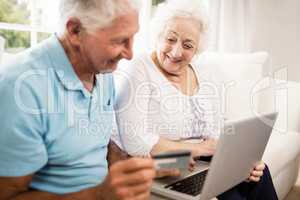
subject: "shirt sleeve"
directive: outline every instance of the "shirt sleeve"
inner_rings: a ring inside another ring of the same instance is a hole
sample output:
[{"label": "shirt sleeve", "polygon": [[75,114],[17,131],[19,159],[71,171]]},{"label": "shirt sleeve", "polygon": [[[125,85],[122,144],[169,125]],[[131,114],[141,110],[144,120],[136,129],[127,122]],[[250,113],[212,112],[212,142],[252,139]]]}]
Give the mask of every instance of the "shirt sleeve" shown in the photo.
[{"label": "shirt sleeve", "polygon": [[151,87],[151,83],[148,78],[144,66],[143,62],[136,61],[131,63],[125,68],[123,70],[119,70],[115,73],[116,91],[116,106],[115,104],[117,128],[114,129],[113,137],[112,138],[118,146],[132,156],[149,156],[152,149],[159,139],[159,135],[155,133],[148,128],[149,124],[148,118],[149,108],[149,103],[152,91]]},{"label": "shirt sleeve", "polygon": [[47,161],[47,152],[43,140],[44,128],[38,102],[38,97],[34,94],[34,88],[25,83],[18,86],[17,81],[7,79],[2,77],[0,81],[0,93],[2,96],[0,99],[0,125],[1,129],[0,134],[0,176],[5,177],[15,177],[28,175],[37,171],[45,165]]}]

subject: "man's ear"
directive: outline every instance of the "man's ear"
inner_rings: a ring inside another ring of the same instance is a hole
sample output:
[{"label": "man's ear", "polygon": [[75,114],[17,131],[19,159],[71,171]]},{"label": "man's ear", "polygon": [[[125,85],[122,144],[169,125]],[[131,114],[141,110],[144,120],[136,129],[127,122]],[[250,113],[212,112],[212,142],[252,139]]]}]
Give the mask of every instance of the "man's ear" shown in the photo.
[{"label": "man's ear", "polygon": [[72,18],[68,20],[66,24],[66,27],[70,42],[75,46],[79,46],[81,42],[80,43],[81,37],[80,39],[81,34],[83,31],[83,27],[79,19],[75,18]]}]

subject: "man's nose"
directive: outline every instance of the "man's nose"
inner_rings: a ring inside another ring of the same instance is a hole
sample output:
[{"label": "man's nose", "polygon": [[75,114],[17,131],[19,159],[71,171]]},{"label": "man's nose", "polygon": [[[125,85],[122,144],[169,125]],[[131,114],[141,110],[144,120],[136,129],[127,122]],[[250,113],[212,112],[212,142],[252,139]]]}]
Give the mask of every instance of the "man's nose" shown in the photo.
[{"label": "man's nose", "polygon": [[133,39],[130,39],[126,45],[124,47],[122,53],[123,58],[128,59],[126,60],[131,60],[133,56]]},{"label": "man's nose", "polygon": [[178,43],[176,43],[173,47],[171,51],[171,55],[176,58],[179,57],[183,56],[182,55],[182,50],[183,50],[180,44]]}]

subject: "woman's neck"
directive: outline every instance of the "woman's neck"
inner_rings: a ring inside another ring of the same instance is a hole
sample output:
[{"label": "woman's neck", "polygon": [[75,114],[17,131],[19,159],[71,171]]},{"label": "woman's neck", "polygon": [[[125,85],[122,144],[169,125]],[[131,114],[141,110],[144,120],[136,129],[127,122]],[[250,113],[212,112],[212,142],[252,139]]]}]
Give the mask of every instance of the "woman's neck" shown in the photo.
[{"label": "woman's neck", "polygon": [[188,65],[184,67],[182,67],[181,71],[175,74],[169,73],[162,67],[161,66],[158,60],[155,51],[151,56],[152,59],[159,70],[166,78],[169,81],[182,93],[186,95],[193,95],[198,88],[199,84],[194,71],[190,65]]}]

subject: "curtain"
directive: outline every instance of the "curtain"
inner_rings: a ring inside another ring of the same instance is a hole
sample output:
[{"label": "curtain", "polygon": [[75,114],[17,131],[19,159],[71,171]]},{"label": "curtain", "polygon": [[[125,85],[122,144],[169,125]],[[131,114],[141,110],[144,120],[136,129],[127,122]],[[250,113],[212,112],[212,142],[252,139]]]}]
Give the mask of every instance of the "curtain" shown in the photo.
[{"label": "curtain", "polygon": [[152,4],[152,0],[143,0],[142,3],[142,9],[140,10],[139,17],[139,21],[140,27],[139,31],[136,35],[135,37],[134,48],[133,46],[134,52],[136,52],[138,54],[147,52],[150,46],[150,39],[149,41],[150,33],[149,35],[150,30],[149,23],[150,25],[151,16]]},{"label": "curtain", "polygon": [[211,30],[210,46],[209,50],[220,52],[231,52],[235,53],[240,52],[249,52],[250,50],[251,23],[251,5],[250,0],[209,0],[210,25],[211,25],[210,32]]}]

